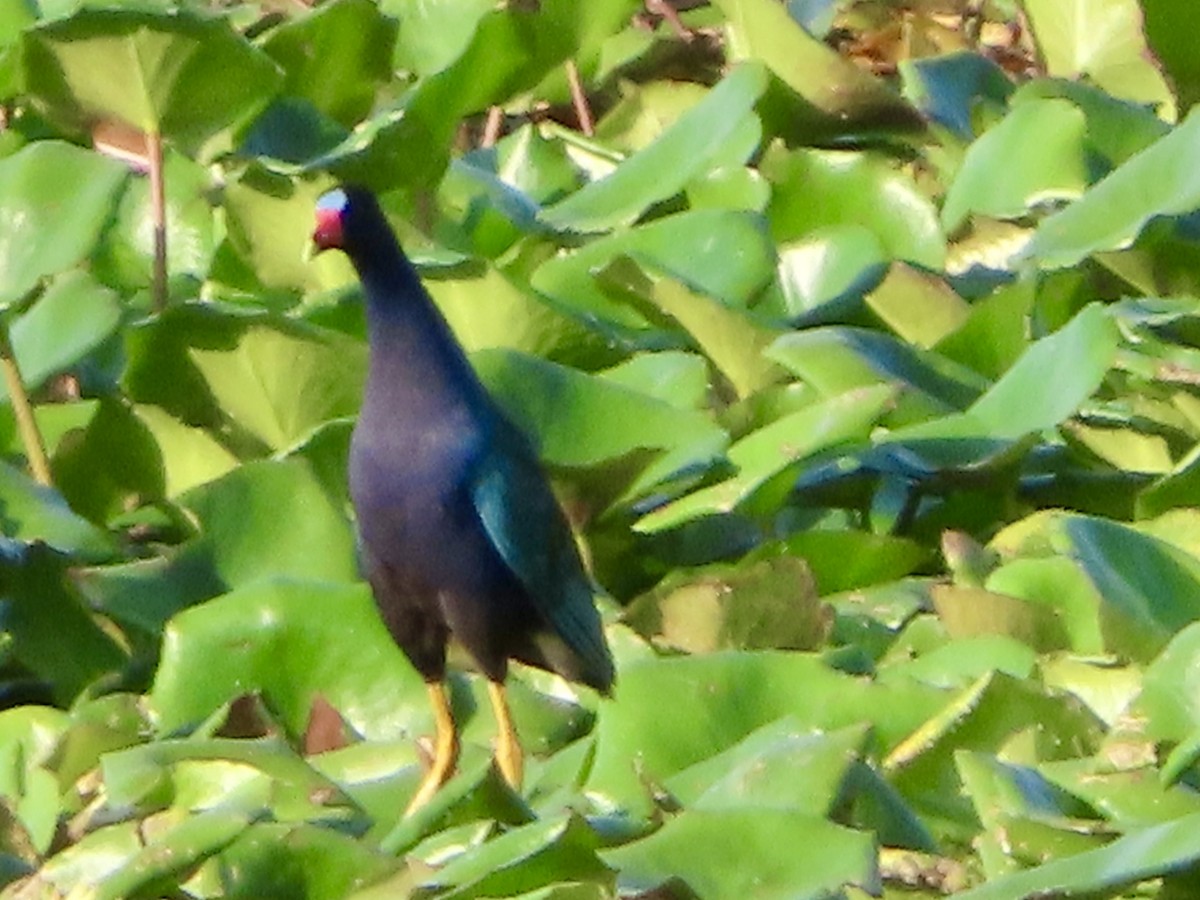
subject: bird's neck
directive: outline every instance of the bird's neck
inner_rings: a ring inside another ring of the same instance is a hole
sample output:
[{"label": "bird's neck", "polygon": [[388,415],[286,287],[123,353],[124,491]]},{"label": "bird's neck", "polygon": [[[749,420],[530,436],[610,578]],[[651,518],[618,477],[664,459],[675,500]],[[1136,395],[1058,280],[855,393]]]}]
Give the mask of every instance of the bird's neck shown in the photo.
[{"label": "bird's neck", "polygon": [[478,405],[483,391],[463,351],[455,339],[448,324],[424,288],[414,268],[397,247],[372,253],[368,263],[355,262],[365,293],[370,356],[364,411],[375,408],[380,415],[417,417],[429,414],[445,415],[454,407]]}]

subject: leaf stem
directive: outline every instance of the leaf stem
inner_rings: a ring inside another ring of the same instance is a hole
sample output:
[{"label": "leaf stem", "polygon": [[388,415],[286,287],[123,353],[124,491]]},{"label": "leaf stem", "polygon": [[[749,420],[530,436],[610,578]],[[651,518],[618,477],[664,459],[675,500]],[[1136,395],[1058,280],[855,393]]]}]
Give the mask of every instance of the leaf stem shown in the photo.
[{"label": "leaf stem", "polygon": [[494,146],[499,138],[504,119],[503,107],[497,106],[491,106],[488,111],[480,143],[482,148],[489,148]]},{"label": "leaf stem", "polygon": [[576,114],[579,127],[584,135],[590,137],[594,136],[594,121],[586,93],[584,89],[576,63],[573,59],[568,59],[565,64],[567,77],[573,104]]},{"label": "leaf stem", "polygon": [[162,136],[159,131],[150,131],[147,135],[147,144],[152,213],[154,232],[153,289],[154,307],[159,312],[165,311],[167,294],[167,244]]},{"label": "leaf stem", "polygon": [[43,438],[36,424],[30,399],[20,375],[20,371],[11,347],[6,326],[0,324],[0,367],[3,371],[6,386],[31,474],[36,482],[45,486],[52,486],[52,481],[49,462]]}]

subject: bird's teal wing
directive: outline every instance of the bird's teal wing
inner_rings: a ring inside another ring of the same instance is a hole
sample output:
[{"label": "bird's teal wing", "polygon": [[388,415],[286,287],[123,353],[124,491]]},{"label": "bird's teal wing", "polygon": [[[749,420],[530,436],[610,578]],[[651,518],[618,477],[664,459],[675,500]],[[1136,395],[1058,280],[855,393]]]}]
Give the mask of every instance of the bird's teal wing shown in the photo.
[{"label": "bird's teal wing", "polygon": [[526,439],[510,424],[501,419],[474,470],[471,485],[472,501],[486,532],[505,563],[523,585],[540,615],[578,658],[582,679],[606,692],[614,679],[613,663],[603,635],[600,617],[595,607],[593,585],[585,573],[568,524]]}]

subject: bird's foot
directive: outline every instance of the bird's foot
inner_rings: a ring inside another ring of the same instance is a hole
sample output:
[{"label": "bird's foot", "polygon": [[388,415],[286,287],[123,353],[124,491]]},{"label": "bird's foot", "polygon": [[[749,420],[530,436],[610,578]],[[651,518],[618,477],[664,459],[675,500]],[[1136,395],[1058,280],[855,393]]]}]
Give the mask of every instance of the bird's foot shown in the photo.
[{"label": "bird's foot", "polygon": [[442,771],[435,766],[427,772],[406,808],[404,813],[405,817],[409,816],[426,805],[436,794],[439,789],[449,778],[452,773],[452,768],[448,771]]},{"label": "bird's foot", "polygon": [[500,771],[503,776],[513,790],[519,792],[523,781],[523,752],[517,741],[505,741],[502,736],[497,742],[495,753],[495,760]]},{"label": "bird's foot", "polygon": [[497,723],[497,738],[495,752],[495,759],[500,772],[514,791],[519,791],[523,780],[523,752],[511,717],[503,684],[489,681],[488,686],[489,695]]},{"label": "bird's foot", "polygon": [[436,730],[434,752],[429,768],[405,810],[405,817],[410,815],[428,803],[440,788],[453,774],[457,764],[460,748],[456,727],[452,717],[449,701],[444,682],[433,682],[427,686],[434,712]]}]

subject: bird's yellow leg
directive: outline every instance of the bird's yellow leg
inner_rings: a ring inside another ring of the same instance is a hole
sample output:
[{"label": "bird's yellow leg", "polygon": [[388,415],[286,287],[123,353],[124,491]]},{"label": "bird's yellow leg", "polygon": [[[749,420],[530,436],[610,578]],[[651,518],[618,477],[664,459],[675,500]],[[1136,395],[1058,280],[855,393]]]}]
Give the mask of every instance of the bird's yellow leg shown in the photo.
[{"label": "bird's yellow leg", "polygon": [[512,720],[507,700],[506,689],[503,683],[488,681],[488,691],[497,724],[497,739],[495,756],[498,767],[508,783],[515,790],[520,790],[523,778],[523,754],[515,727]]},{"label": "bird's yellow leg", "polygon": [[434,756],[430,767],[405,811],[405,816],[409,815],[426,804],[452,775],[457,763],[460,746],[457,731],[453,718],[445,681],[431,681],[426,684],[435,719],[435,735]]}]

